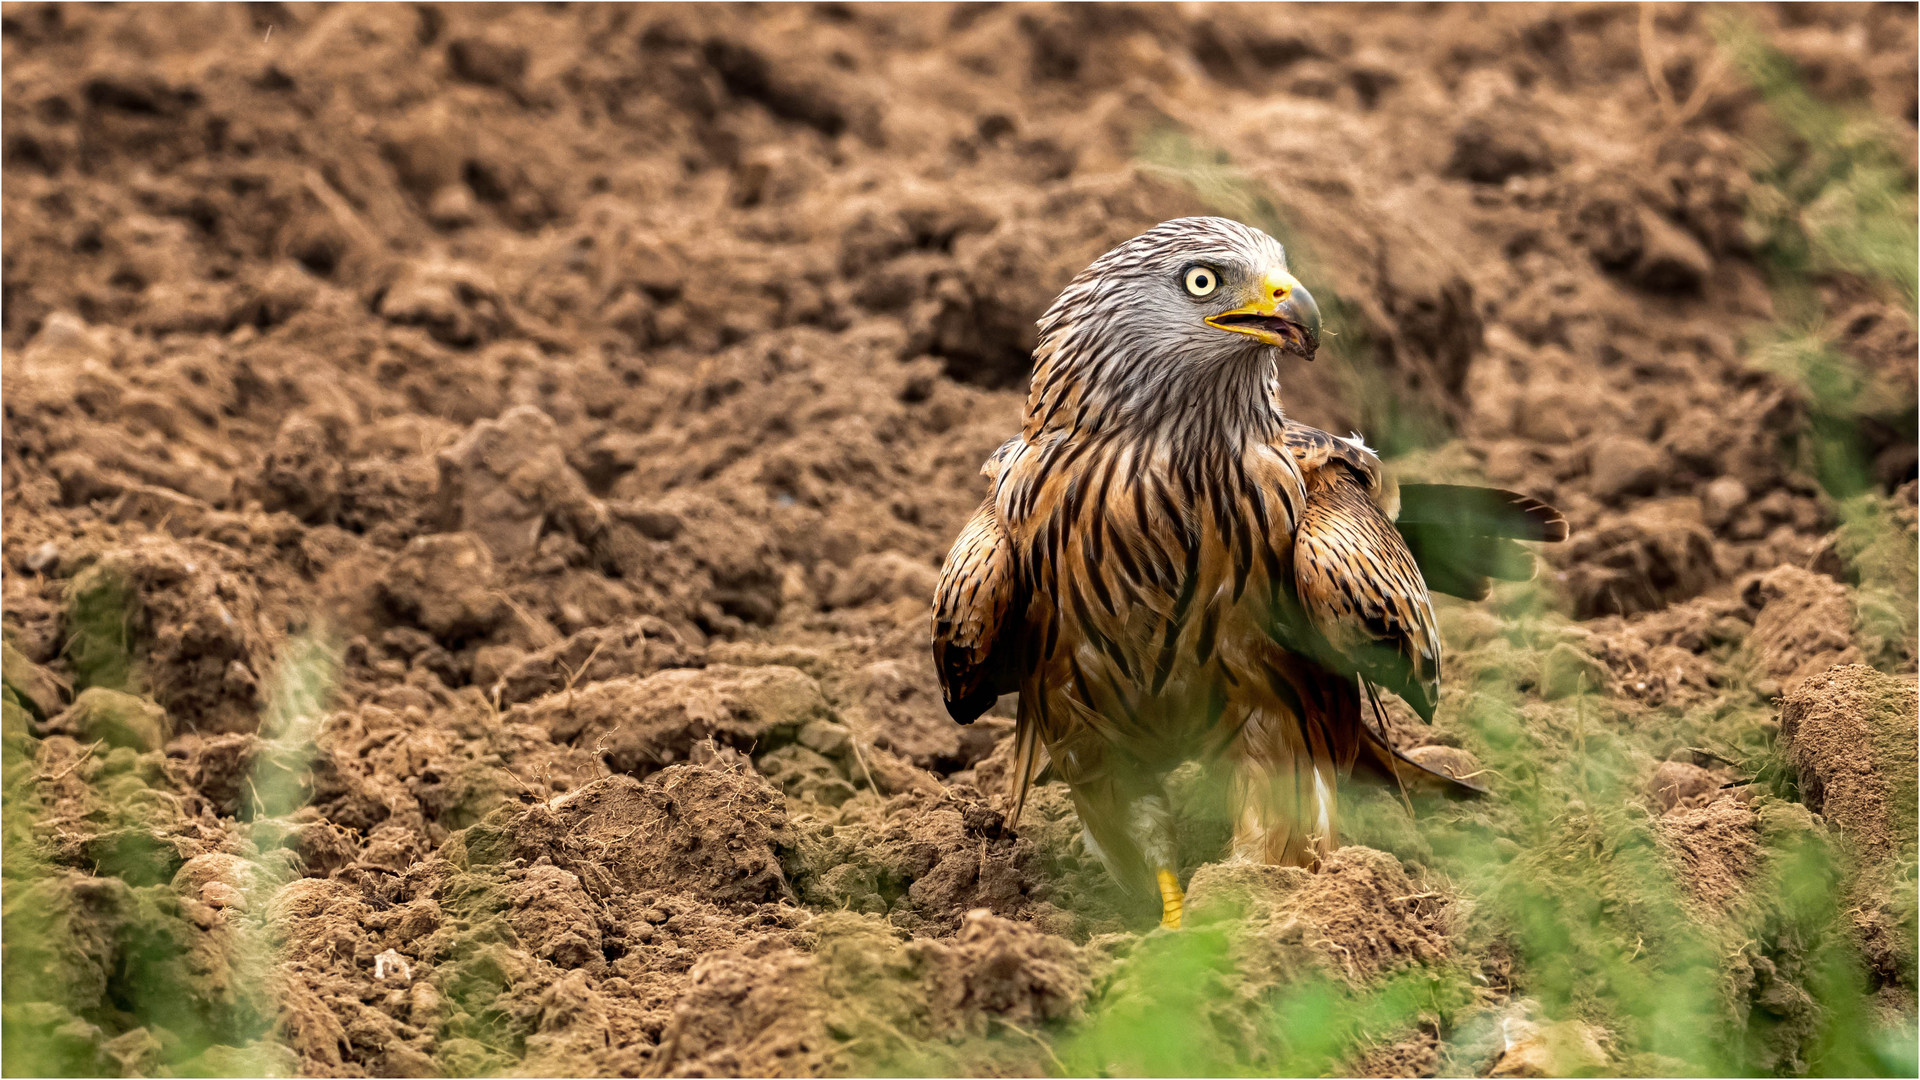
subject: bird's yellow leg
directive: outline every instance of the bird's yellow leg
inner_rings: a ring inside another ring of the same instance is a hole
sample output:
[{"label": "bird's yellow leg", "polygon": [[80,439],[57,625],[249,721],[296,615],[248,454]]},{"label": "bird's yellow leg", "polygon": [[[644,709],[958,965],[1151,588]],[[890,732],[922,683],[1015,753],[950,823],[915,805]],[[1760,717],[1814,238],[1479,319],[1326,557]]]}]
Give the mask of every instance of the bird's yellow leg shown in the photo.
[{"label": "bird's yellow leg", "polygon": [[1168,869],[1161,869],[1157,871],[1158,883],[1163,902],[1162,927],[1167,929],[1176,930],[1181,928],[1184,908],[1184,893],[1174,872]]}]

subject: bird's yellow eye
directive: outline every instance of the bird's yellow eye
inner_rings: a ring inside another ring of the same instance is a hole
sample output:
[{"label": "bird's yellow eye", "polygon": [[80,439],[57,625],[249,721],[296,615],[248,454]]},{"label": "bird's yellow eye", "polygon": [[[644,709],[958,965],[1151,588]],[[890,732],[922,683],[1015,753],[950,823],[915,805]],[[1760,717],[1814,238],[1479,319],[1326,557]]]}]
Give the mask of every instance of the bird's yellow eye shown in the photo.
[{"label": "bird's yellow eye", "polygon": [[1218,276],[1214,271],[1206,267],[1193,267],[1185,273],[1184,283],[1187,290],[1193,297],[1206,297],[1218,288]]}]

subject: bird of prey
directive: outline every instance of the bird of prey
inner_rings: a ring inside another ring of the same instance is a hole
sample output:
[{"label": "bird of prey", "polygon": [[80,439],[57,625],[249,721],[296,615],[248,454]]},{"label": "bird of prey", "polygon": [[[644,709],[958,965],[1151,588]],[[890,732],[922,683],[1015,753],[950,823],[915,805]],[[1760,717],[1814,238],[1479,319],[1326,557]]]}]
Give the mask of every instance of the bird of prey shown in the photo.
[{"label": "bird of prey", "polygon": [[1170,220],[1105,254],[1074,279],[1043,316],[1023,428],[985,463],[992,489],[949,552],[934,601],[933,654],[951,715],[968,724],[1006,693],[1019,693],[1010,820],[1016,822],[1044,750],[1053,773],[1069,785],[1088,845],[1123,884],[1161,901],[1163,926],[1179,926],[1183,899],[1164,775],[1193,757],[1227,770],[1235,857],[1310,868],[1337,845],[1336,781],[1355,767],[1399,783],[1459,784],[1398,755],[1363,710],[1384,686],[1430,722],[1437,699],[1441,646],[1428,589],[1479,599],[1491,578],[1526,579],[1533,556],[1514,540],[1563,540],[1567,524],[1553,508],[1521,495],[1481,488],[1393,483],[1365,445],[1289,421],[1278,397],[1281,364],[1313,358],[1321,324],[1313,296],[1289,273],[1284,248],[1266,233],[1223,218]]}]

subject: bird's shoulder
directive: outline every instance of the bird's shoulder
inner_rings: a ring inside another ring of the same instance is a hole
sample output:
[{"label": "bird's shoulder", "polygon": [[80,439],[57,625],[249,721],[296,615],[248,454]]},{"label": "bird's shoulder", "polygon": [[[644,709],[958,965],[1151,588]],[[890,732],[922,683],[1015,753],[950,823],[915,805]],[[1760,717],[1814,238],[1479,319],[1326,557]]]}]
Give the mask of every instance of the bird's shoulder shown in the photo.
[{"label": "bird's shoulder", "polygon": [[997,481],[1010,462],[1016,459],[1027,442],[1025,435],[1017,434],[1004,442],[985,460],[979,473],[993,482]]},{"label": "bird's shoulder", "polygon": [[1290,420],[1282,430],[1280,443],[1296,464],[1308,489],[1313,492],[1349,482],[1355,483],[1384,510],[1390,520],[1393,516],[1392,485],[1376,452],[1356,433],[1344,437]]}]

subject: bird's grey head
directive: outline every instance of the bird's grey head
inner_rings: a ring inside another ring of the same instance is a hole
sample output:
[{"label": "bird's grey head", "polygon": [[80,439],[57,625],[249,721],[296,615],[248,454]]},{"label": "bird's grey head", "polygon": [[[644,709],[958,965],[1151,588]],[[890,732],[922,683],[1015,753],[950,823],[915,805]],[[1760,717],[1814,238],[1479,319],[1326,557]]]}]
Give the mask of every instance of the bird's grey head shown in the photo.
[{"label": "bird's grey head", "polygon": [[1269,381],[1282,354],[1311,360],[1319,342],[1320,316],[1311,294],[1289,273],[1283,245],[1260,230],[1217,216],[1169,220],[1107,252],[1076,277],[1042,318],[1031,409],[1051,396],[1042,385],[1066,379],[1078,385],[1071,395],[1082,413],[1134,415],[1163,412],[1196,395],[1232,394],[1235,385]]}]

